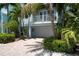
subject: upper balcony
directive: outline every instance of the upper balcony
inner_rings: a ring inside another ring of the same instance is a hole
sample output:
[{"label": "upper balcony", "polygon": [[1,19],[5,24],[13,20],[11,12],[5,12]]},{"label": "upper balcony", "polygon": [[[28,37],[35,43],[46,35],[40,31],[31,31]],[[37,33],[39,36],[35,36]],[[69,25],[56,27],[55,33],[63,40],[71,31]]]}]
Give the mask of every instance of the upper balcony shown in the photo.
[{"label": "upper balcony", "polygon": [[[35,15],[32,15],[26,19],[25,19],[24,23],[27,23],[27,25],[30,21],[30,24],[35,26],[36,25],[42,25],[46,24],[44,25],[52,23],[51,22],[51,20],[49,18],[48,11],[47,10],[43,10],[39,12]],[[51,14],[55,16],[51,19],[54,20],[54,23],[57,23],[58,17],[58,13],[56,12],[51,12],[53,13]]]},{"label": "upper balcony", "polygon": [[[48,11],[47,10],[43,10],[38,13],[39,14],[32,16],[34,15],[31,15],[32,19],[31,17],[32,20],[32,23],[48,23],[52,21],[49,19]],[[58,17],[57,18],[58,14],[59,13],[52,11],[52,16],[55,16],[51,19],[54,20],[54,23],[57,23]]]}]

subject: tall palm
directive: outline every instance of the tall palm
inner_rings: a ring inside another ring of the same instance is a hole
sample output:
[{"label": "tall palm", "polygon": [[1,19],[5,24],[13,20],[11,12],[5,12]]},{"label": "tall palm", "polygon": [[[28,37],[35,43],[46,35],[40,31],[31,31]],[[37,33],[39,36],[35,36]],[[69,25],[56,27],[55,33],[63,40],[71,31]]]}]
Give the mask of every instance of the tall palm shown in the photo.
[{"label": "tall palm", "polygon": [[16,20],[18,22],[19,26],[18,27],[19,35],[21,35],[21,5],[20,4],[16,4],[16,6],[14,6],[12,10],[9,14],[9,20]]},{"label": "tall palm", "polygon": [[[15,4],[11,3],[1,3],[0,6],[0,13],[1,11],[1,10],[4,6],[7,10],[7,17],[10,10],[9,9],[9,5],[15,6]],[[1,12],[0,14],[0,19],[1,17]],[[8,16],[7,19],[5,20],[8,20]],[[2,27],[3,29],[3,24]],[[7,28],[7,30],[8,30],[8,29]]]},{"label": "tall palm", "polygon": [[52,24],[52,30],[54,34],[54,37],[56,37],[57,33],[56,35],[55,27],[55,23],[54,22],[55,18],[53,14],[52,16],[52,9],[53,11],[55,7],[54,4],[50,3],[46,5],[50,6],[47,8],[50,20],[51,20]]},{"label": "tall palm", "polygon": [[57,30],[57,34],[58,38],[63,38],[63,34],[62,36],[61,31],[64,26],[64,16],[65,8],[63,7],[66,7],[64,3],[58,3],[57,2],[56,7],[58,13],[58,17]]},{"label": "tall palm", "polygon": [[35,3],[31,4],[26,4],[23,9],[23,11],[26,11],[24,12],[23,13],[29,16],[32,14],[34,14],[39,11],[43,9],[47,9],[48,11],[48,13],[50,17],[49,17],[52,23],[52,27],[54,35],[54,38],[56,36],[55,33],[56,35],[55,31],[54,18],[53,17],[55,16],[52,16],[53,4],[52,3],[48,4],[37,3],[33,4]]}]

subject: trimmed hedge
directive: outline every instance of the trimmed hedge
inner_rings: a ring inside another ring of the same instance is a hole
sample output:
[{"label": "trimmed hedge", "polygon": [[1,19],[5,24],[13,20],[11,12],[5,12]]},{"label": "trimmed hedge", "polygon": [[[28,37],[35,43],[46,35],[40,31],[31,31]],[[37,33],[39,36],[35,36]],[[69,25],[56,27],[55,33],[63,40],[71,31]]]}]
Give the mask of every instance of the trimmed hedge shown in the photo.
[{"label": "trimmed hedge", "polygon": [[15,34],[10,34],[4,33],[0,33],[0,43],[4,43],[13,42],[15,39]]}]

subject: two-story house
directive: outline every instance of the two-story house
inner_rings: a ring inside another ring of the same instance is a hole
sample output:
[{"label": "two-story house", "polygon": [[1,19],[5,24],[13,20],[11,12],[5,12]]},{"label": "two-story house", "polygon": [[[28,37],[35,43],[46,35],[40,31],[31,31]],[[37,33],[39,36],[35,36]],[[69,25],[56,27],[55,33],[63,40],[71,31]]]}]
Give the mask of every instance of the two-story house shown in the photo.
[{"label": "two-story house", "polygon": [[[29,37],[49,37],[55,35],[53,33],[51,20],[49,19],[48,10],[44,10],[46,9],[40,11],[35,15],[31,15],[30,17],[26,18],[23,19],[24,24],[25,26],[29,26]],[[53,20],[54,18],[54,23],[57,23],[58,19],[58,14],[55,8],[52,10],[52,16],[54,16],[54,17]]]},{"label": "two-story house", "polygon": [[[51,20],[49,19],[48,10],[44,9],[45,10],[41,10],[35,15],[31,15],[31,16],[27,18],[25,17],[22,21],[24,24],[24,26],[29,26],[29,34],[28,32],[29,37],[49,37],[55,35],[53,33]],[[5,29],[4,25],[7,21],[7,16],[8,18],[7,13],[7,8],[5,7],[3,7],[0,12],[0,17],[1,15],[0,20],[0,33],[5,33],[6,32],[7,34],[8,30],[6,29]],[[54,17],[53,20],[54,18],[54,23],[57,23],[58,19],[58,14],[55,8],[53,8],[52,12],[52,16],[54,16]],[[10,6],[9,4],[9,10],[13,9],[12,8],[11,4]]]}]

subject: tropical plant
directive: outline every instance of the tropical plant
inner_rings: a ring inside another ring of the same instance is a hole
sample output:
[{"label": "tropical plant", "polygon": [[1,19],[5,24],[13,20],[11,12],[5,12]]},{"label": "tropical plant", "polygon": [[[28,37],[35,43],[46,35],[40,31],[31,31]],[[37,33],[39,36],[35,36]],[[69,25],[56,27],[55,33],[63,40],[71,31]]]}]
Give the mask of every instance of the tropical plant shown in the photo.
[{"label": "tropical plant", "polygon": [[[7,12],[7,16],[8,16],[9,11],[10,13],[9,5],[14,6],[16,6],[16,4],[12,3],[0,3],[0,14],[1,14],[1,10],[2,8],[6,8]],[[7,27],[6,29],[8,30],[8,34],[9,33],[9,29]],[[9,18],[7,17],[7,18],[6,21],[7,19],[7,23]],[[4,26],[3,24],[2,27]],[[0,16],[1,19],[1,15]]]},{"label": "tropical plant", "polygon": [[65,27],[67,27],[71,28],[78,33],[79,33],[78,28],[79,30],[79,25],[78,27],[79,23],[79,13],[78,15],[79,11],[79,6],[78,8],[79,4],[68,4],[69,10],[66,11],[64,15],[65,17]]},{"label": "tropical plant", "polygon": [[47,37],[49,38],[44,38],[43,43],[43,47],[44,49],[52,51],[53,49],[52,42],[56,39],[52,37]]},{"label": "tropical plant", "polygon": [[66,41],[62,40],[55,40],[52,42],[53,50],[53,51],[60,52],[65,52],[67,48]]},{"label": "tropical plant", "polygon": [[18,31],[18,24],[16,20],[11,20],[9,21],[5,24],[5,25],[6,28],[11,29],[9,30],[15,32]]},{"label": "tropical plant", "polygon": [[[21,35],[21,5],[20,4],[16,4],[16,6],[13,7],[12,11],[10,11],[8,15],[9,15],[9,20],[12,20],[10,22],[13,22],[13,21],[15,22],[18,29],[19,37]],[[9,23],[10,25],[11,23]],[[17,24],[19,24],[17,25]],[[16,22],[15,21],[16,21]]]},{"label": "tropical plant", "polygon": [[62,28],[62,33],[64,36],[65,41],[66,40],[68,47],[70,47],[70,42],[69,44],[70,41],[68,40],[73,39],[75,43],[77,42],[76,38],[75,34],[76,35],[75,31],[74,31],[69,28],[64,28],[63,30]]}]

